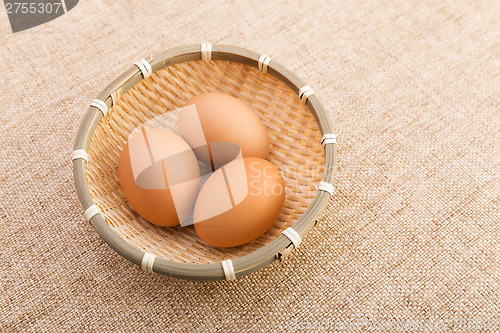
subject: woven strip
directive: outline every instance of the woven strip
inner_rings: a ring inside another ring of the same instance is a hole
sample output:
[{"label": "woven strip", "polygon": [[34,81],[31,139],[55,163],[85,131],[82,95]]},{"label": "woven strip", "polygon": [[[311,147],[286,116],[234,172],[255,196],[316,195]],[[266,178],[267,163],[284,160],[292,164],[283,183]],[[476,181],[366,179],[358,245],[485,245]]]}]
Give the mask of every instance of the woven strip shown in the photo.
[{"label": "woven strip", "polygon": [[142,74],[144,79],[148,78],[152,74],[152,70],[151,66],[148,61],[144,60],[146,59],[142,59],[140,60],[133,65],[135,65],[139,68]]},{"label": "woven strip", "polygon": [[324,191],[330,194],[331,197],[333,195],[334,187],[332,184],[325,182],[321,181],[318,187],[318,191]]},{"label": "woven strip", "polygon": [[77,149],[79,150],[74,150],[72,153],[72,157],[71,155],[72,160],[81,159],[85,160],[87,162],[89,161],[89,157],[87,151],[83,149]]},{"label": "woven strip", "polygon": [[283,235],[284,235],[289,238],[294,245],[295,249],[301,244],[302,240],[301,236],[298,234],[296,230],[291,227],[290,227],[283,231]]},{"label": "woven strip", "polygon": [[236,278],[233,265],[231,259],[229,259],[221,262],[224,273],[226,280],[232,280],[236,279]]},{"label": "woven strip", "polygon": [[103,115],[103,117],[105,117],[108,111],[108,107],[104,101],[97,99],[93,99],[90,104],[91,107],[94,107],[98,109]]},{"label": "woven strip", "polygon": [[95,204],[87,208],[84,213],[84,219],[89,222],[94,216],[102,212],[100,210]]},{"label": "woven strip", "polygon": [[207,61],[211,60],[212,46],[212,44],[210,43],[202,43],[201,46],[201,56],[202,60]]},{"label": "woven strip", "polygon": [[271,59],[269,56],[262,54],[258,61],[258,69],[263,73],[267,73],[267,68]]},{"label": "woven strip", "polygon": [[122,95],[122,90],[123,89],[119,88],[111,94],[112,106],[113,104],[113,106],[117,104]]},{"label": "woven strip", "polygon": [[305,86],[299,89],[299,97],[301,101],[302,104],[305,104],[307,101],[308,97],[316,93],[314,91],[310,86]]},{"label": "woven strip", "polygon": [[153,267],[156,256],[153,254],[149,253],[145,252],[147,253],[144,253],[141,264],[141,268],[145,271],[152,273],[153,273]]},{"label": "woven strip", "polygon": [[323,146],[329,144],[335,144],[337,143],[336,139],[336,135],[331,133],[327,133],[329,134],[324,134],[321,140],[321,143]]}]

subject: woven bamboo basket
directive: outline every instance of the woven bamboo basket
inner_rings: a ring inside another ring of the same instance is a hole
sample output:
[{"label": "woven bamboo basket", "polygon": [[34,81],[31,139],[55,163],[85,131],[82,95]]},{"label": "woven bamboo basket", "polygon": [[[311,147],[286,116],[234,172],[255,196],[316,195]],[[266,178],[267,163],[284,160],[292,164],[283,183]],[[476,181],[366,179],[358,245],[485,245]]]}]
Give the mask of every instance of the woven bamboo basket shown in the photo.
[{"label": "woven bamboo basket", "polygon": [[[312,89],[270,57],[237,47],[204,43],[178,47],[151,56],[136,63],[107,87],[92,101],[77,133],[72,156],[76,189],[84,211],[84,217],[116,252],[147,271],[190,280],[230,280],[253,272],[278,259],[282,260],[294,249],[317,222],[316,218],[325,206],[332,194],[336,160],[336,141],[329,121],[319,100]],[[182,107],[187,100],[201,92],[224,92],[242,100],[253,108],[267,128],[271,144],[271,151],[268,159],[282,171],[286,185],[286,200],[280,216],[265,234],[248,244],[231,248],[218,248],[207,245],[197,235],[193,226],[166,228],[158,227],[144,220],[129,207],[119,187],[117,167],[120,154],[133,130],[154,117]]]}]

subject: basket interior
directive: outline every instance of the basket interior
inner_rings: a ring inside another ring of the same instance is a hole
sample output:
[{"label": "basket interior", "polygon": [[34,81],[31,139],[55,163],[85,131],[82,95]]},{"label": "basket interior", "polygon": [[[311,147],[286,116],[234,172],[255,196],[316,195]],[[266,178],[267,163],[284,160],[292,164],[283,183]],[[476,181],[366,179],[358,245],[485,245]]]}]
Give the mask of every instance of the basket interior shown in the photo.
[{"label": "basket interior", "polygon": [[[101,120],[92,138],[89,148],[89,162],[87,166],[87,178],[91,195],[104,214],[106,221],[116,233],[134,247],[170,261],[192,263],[213,263],[246,255],[266,245],[280,235],[281,231],[291,226],[304,213],[316,194],[316,186],[322,178],[324,169],[324,151],[320,144],[321,134],[312,113],[301,104],[296,92],[270,74],[263,74],[253,67],[222,60],[204,62],[200,60],[176,64],[155,72],[147,79],[142,81],[122,96],[115,106],[111,108],[106,118]],[[197,235],[193,226],[166,228],[158,227],[144,220],[129,207],[119,185],[117,168],[120,154],[133,130],[150,119],[183,106],[186,101],[197,94],[216,91],[226,93],[241,99],[253,108],[267,128],[271,144],[271,150],[268,160],[272,162],[282,171],[286,184],[286,198],[282,212],[272,227],[262,236],[248,244],[231,248],[218,248],[207,245]]]}]

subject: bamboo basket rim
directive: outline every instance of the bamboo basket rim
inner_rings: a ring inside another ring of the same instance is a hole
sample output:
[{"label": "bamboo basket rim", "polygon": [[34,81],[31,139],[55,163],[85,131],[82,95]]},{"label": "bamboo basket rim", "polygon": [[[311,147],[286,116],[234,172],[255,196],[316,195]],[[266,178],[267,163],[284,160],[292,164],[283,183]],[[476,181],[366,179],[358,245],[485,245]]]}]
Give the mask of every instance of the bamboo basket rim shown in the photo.
[{"label": "bamboo basket rim", "polygon": [[[222,263],[206,263],[202,264],[174,262],[157,257],[150,261],[149,254],[138,249],[125,241],[106,222],[104,214],[97,210],[87,184],[86,169],[88,158],[87,152],[94,132],[109,107],[113,106],[117,90],[125,93],[153,72],[175,64],[198,60],[218,60],[224,60],[254,67],[275,77],[299,94],[304,92],[300,89],[308,86],[294,74],[269,57],[246,49],[230,45],[201,43],[179,46],[150,56],[133,65],[95,97],[106,105],[91,103],[81,123],[74,142],[73,167],[75,187],[86,218],[109,246],[126,259],[148,271],[183,279],[204,281],[213,280],[223,280],[228,277]],[[277,259],[282,259],[295,247],[292,241],[282,233],[279,237],[253,252],[231,260],[235,278],[249,274],[269,264]],[[293,225],[293,229],[303,238],[317,222],[316,217],[326,206],[331,195],[328,191],[318,189],[314,198],[304,213]],[[316,94],[304,97],[305,104],[313,115],[322,135],[332,134],[332,127],[322,104]],[[322,181],[332,185],[335,176],[336,158],[336,143],[334,139],[330,144],[324,145],[325,155],[325,163]],[[88,217],[88,212],[93,213]]]}]

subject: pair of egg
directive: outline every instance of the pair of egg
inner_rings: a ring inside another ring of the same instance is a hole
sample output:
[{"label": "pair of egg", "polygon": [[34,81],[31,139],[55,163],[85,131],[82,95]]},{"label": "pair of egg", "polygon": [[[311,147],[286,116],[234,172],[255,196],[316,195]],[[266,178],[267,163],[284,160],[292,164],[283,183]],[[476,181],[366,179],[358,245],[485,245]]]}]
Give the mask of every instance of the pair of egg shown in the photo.
[{"label": "pair of egg", "polygon": [[[118,169],[120,185],[129,205],[140,215],[151,223],[164,227],[178,226],[191,217],[196,231],[200,238],[209,245],[220,247],[229,247],[241,245],[256,239],[272,226],[282,209],[285,198],[285,183],[280,171],[270,162],[265,159],[269,153],[270,145],[266,130],[258,117],[245,103],[234,97],[220,93],[207,93],[196,96],[187,102],[179,115],[178,128],[180,136],[171,131],[160,128],[150,128],[132,136],[124,148],[120,157]],[[202,186],[198,159],[210,167],[213,172]]]}]

